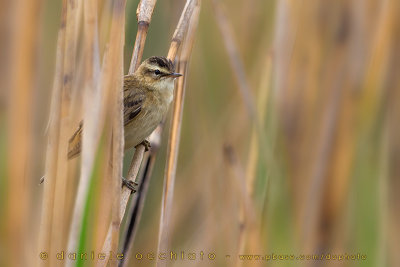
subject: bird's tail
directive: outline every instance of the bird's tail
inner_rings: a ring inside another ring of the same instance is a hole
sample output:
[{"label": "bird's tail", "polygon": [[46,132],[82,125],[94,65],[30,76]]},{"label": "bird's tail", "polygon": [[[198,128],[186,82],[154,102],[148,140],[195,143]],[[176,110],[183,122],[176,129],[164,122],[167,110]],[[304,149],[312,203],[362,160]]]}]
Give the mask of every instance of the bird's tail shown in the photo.
[{"label": "bird's tail", "polygon": [[71,159],[79,155],[81,151],[82,135],[83,125],[83,121],[81,121],[78,128],[73,135],[69,140],[68,151],[68,159]]}]

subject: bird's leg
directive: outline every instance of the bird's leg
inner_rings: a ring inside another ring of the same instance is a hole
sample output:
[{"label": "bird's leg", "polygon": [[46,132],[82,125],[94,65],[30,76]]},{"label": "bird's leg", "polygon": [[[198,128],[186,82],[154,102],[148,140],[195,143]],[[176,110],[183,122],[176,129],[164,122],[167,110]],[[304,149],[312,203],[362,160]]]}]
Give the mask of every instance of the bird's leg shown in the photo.
[{"label": "bird's leg", "polygon": [[131,193],[135,193],[137,190],[136,191],[136,186],[138,186],[138,183],[135,182],[127,179],[123,177],[121,177],[122,181],[122,186],[125,186],[133,192]]},{"label": "bird's leg", "polygon": [[[151,147],[151,143],[146,139],[142,141],[139,145],[143,145],[145,147],[145,151],[149,151]],[[136,148],[138,146],[137,144]]]}]

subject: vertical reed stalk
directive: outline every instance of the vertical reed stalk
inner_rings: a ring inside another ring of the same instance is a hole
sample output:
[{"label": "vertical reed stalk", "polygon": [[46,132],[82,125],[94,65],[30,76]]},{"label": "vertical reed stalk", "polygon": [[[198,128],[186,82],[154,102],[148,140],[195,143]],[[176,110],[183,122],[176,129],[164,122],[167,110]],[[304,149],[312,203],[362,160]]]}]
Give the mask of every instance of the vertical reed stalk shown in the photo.
[{"label": "vertical reed stalk", "polygon": [[[61,15],[61,25],[58,34],[58,38],[56,52],[56,63],[53,86],[48,130],[48,141],[46,155],[45,177],[47,177],[44,187],[44,191],[42,203],[42,213],[39,240],[38,253],[41,251],[47,251],[51,254],[51,234],[53,214],[53,210],[55,198],[55,191],[57,168],[59,142],[60,126],[60,120],[62,93],[63,74],[64,62],[64,56],[66,33],[65,23],[66,23],[67,0],[64,0]],[[47,266],[45,261],[38,259],[38,266]]]},{"label": "vertical reed stalk", "polygon": [[[225,145],[224,150],[224,158],[228,164],[229,170],[233,177],[235,186],[237,193],[240,197],[238,217],[238,224],[239,228],[237,249],[236,253],[240,255],[245,253],[246,245],[251,243],[253,252],[261,248],[261,240],[259,236],[260,224],[259,212],[254,208],[256,207],[250,193],[250,189],[247,185],[246,176],[242,165],[233,147],[229,145]],[[242,261],[237,258],[236,266],[242,266]]]},{"label": "vertical reed stalk", "polygon": [[[125,32],[125,14],[126,0],[116,0],[113,7],[109,52],[110,61],[113,70],[109,76],[109,80],[108,87],[111,95],[107,120],[112,126],[112,141],[111,145],[112,151],[112,162],[111,160],[113,194],[111,194],[111,199],[113,203],[111,209],[111,225],[112,229],[110,251],[114,251],[117,252],[119,239],[119,233],[122,214],[120,210],[121,188],[120,178],[122,177],[122,168],[124,149],[123,106],[123,52]],[[110,262],[110,266],[117,266],[117,261]]]},{"label": "vertical reed stalk", "polygon": [[234,33],[230,22],[225,14],[223,4],[218,0],[212,0],[215,16],[225,47],[229,60],[230,66],[233,72],[241,96],[249,115],[253,122],[255,131],[257,135],[257,142],[258,142],[262,152],[260,155],[261,161],[269,164],[270,170],[271,173],[275,173],[274,166],[276,165],[270,151],[270,146],[266,140],[266,135],[259,116],[257,112],[256,105],[251,87],[247,76],[245,70],[234,36]]},{"label": "vertical reed stalk", "polygon": [[[145,158],[144,163],[145,168],[143,172],[143,177],[141,180],[141,184],[131,206],[131,211],[128,213],[133,215],[127,219],[128,226],[126,231],[123,249],[124,255],[129,256],[129,252],[132,247],[132,242],[137,229],[143,208],[143,204],[147,193],[148,184],[150,180],[154,165],[158,149],[160,145],[162,129],[162,123],[150,136],[149,138],[152,148],[149,156]],[[168,58],[174,61],[179,48],[188,26],[188,20],[193,14],[196,2],[194,1],[188,0],[183,10],[176,29],[173,36],[168,55]],[[129,258],[125,258],[121,262],[121,266],[125,266],[129,263]],[[140,155],[136,157],[142,161],[144,151],[139,150]],[[135,160],[133,160],[131,166],[135,166]],[[133,58],[131,62],[131,68],[133,63]],[[135,171],[135,177],[137,176],[137,171]],[[138,146],[142,149],[143,146]],[[152,8],[146,10],[153,10]],[[135,152],[134,158],[136,155],[136,150]]]},{"label": "vertical reed stalk", "polygon": [[124,256],[120,263],[120,267],[126,267],[129,263],[130,258],[131,254],[131,250],[133,246],[133,241],[135,237],[141,217],[144,205],[145,195],[146,197],[150,180],[151,170],[153,169],[155,162],[155,158],[148,155],[143,160],[144,164],[145,163],[143,171],[142,178],[139,182],[139,186],[138,190],[135,194],[131,204],[130,209],[127,213],[126,228],[123,235],[124,239],[122,243],[122,252]]},{"label": "vertical reed stalk", "polygon": [[[156,0],[142,0],[139,4],[137,10],[138,26],[138,30],[131,62],[131,66],[129,71],[129,75],[133,74],[137,67],[139,66],[142,56],[148,28],[150,23]],[[116,224],[119,228],[125,212],[131,192],[128,188],[124,187],[122,190],[120,200],[117,207],[113,207],[119,211],[118,215],[110,225],[102,248],[102,252],[111,251],[113,243],[113,230]],[[136,147],[135,153],[132,159],[127,179],[131,181],[135,181],[138,174],[145,150],[143,144]],[[105,254],[108,256],[105,259],[97,262],[98,266],[105,266],[108,261],[109,254]],[[119,138],[123,139],[123,135]],[[122,174],[118,177],[122,177]],[[117,178],[118,182],[119,178]]]},{"label": "vertical reed stalk", "polygon": [[234,76],[237,82],[240,93],[251,118],[257,123],[257,116],[255,106],[254,97],[248,82],[242,62],[236,44],[236,42],[233,37],[234,36],[232,28],[228,20],[223,11],[222,5],[219,0],[212,0],[213,8],[214,6],[215,15],[225,46],[227,52],[229,57],[231,67],[235,75]]},{"label": "vertical reed stalk", "polygon": [[[218,0],[213,0],[212,2],[216,19],[225,47],[234,76],[238,85],[239,91],[250,117],[253,121],[253,130],[250,145],[250,154],[248,166],[248,174],[246,175],[234,152],[233,148],[228,146],[225,151],[225,155],[232,170],[233,175],[237,184],[239,192],[242,196],[239,208],[238,221],[239,219],[239,232],[237,252],[243,254],[247,244],[251,244],[253,249],[259,249],[261,245],[260,237],[257,233],[260,229],[261,220],[258,212],[256,212],[253,198],[255,175],[255,169],[258,158],[258,153],[261,149],[261,157],[260,162],[267,162],[271,164],[271,157],[267,157],[269,147],[265,140],[266,136],[264,133],[262,120],[265,118],[265,109],[268,92],[266,89],[271,68],[270,58],[268,58],[265,73],[266,80],[259,97],[259,112],[257,112],[256,104],[254,98],[237,45],[232,27],[230,22],[225,14],[223,4]],[[238,259],[235,266],[241,266],[242,262]]]},{"label": "vertical reed stalk", "polygon": [[[180,136],[181,126],[183,111],[185,88],[188,70],[188,66],[192,49],[194,43],[194,39],[197,28],[200,9],[201,1],[193,1],[189,7],[190,2],[188,1],[183,14],[186,14],[185,9],[194,8],[190,17],[182,16],[180,23],[183,23],[182,18],[187,20],[187,30],[180,56],[178,67],[178,71],[184,75],[183,78],[178,80],[175,92],[174,102],[168,147],[166,168],[165,172],[163,192],[159,233],[158,252],[165,251],[170,247],[170,219],[173,203],[173,192],[176,174],[176,169],[178,156]],[[174,55],[176,49],[177,51],[178,39],[174,38],[171,47],[173,51],[170,50],[169,56]],[[166,266],[166,261],[161,261],[157,260],[157,266]],[[179,35],[183,35],[183,31],[176,31]]]},{"label": "vertical reed stalk", "polygon": [[[264,74],[260,79],[259,90],[258,88],[259,93],[257,97],[258,115],[260,119],[260,125],[263,129],[264,125],[263,123],[265,119],[267,111],[267,105],[268,99],[270,92],[270,88],[272,65],[272,57],[270,53],[266,58],[265,62],[262,66]],[[249,190],[249,195],[253,198],[254,192],[257,163],[259,159],[259,154],[260,152],[258,139],[257,130],[255,126],[253,126],[250,141],[250,148],[249,155],[246,168],[246,183]]]},{"label": "vertical reed stalk", "polygon": [[35,55],[37,46],[36,39],[38,35],[39,19],[39,13],[42,4],[40,0],[38,1],[30,0],[32,1],[15,1],[10,4],[13,8],[10,18],[15,27],[14,33],[10,34],[11,39],[10,44],[10,56],[13,61],[6,63],[8,68],[10,68],[9,87],[9,102],[8,109],[9,111],[7,135],[8,140],[7,147],[7,174],[10,178],[7,184],[5,201],[9,205],[2,216],[6,216],[5,224],[7,231],[6,239],[10,250],[4,251],[10,265],[18,265],[23,266],[28,264],[29,260],[21,254],[21,244],[24,244],[28,235],[27,231],[28,227],[29,201],[31,196],[29,188],[33,154],[32,125],[32,108],[35,85],[37,74],[35,67]]},{"label": "vertical reed stalk", "polygon": [[[55,198],[51,234],[51,247],[56,251],[60,251],[65,248],[67,239],[67,214],[65,206],[67,195],[67,180],[73,178],[69,175],[69,163],[67,159],[68,148],[67,144],[72,132],[73,127],[71,123],[72,122],[71,109],[73,106],[71,102],[73,93],[73,82],[76,78],[75,67],[77,44],[77,25],[79,22],[79,12],[82,1],[67,1],[67,13],[65,23],[65,33],[66,31],[64,58],[62,99],[61,108],[60,126],[59,147],[57,165],[57,175],[51,179],[56,179],[55,192]],[[57,260],[54,256],[49,259],[49,265],[53,266],[57,264]]]},{"label": "vertical reed stalk", "polygon": [[138,29],[134,48],[132,56],[130,65],[129,74],[133,74],[140,64],[141,62],[148,30],[155,5],[158,0],[141,0],[138,5],[137,12]]},{"label": "vertical reed stalk", "polygon": [[[81,169],[78,188],[76,195],[69,235],[68,240],[68,251],[76,251],[82,226],[84,212],[84,208],[87,198],[89,190],[92,172],[97,145],[99,141],[101,130],[101,126],[102,120],[98,120],[100,114],[102,109],[101,102],[101,96],[104,91],[100,84],[98,84],[100,66],[99,59],[98,31],[97,0],[88,0],[83,2],[84,23],[83,48],[82,48],[84,60],[84,76],[83,80],[84,98],[83,106],[85,107],[83,111],[83,118],[85,130],[83,131],[81,157]],[[72,266],[74,261],[68,261],[66,266]]]}]

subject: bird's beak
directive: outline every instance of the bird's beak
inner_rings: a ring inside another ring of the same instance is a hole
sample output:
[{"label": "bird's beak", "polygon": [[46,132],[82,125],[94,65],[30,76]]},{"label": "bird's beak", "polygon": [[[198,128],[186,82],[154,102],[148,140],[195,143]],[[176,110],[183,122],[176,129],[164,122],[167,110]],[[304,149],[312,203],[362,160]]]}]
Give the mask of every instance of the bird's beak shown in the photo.
[{"label": "bird's beak", "polygon": [[178,73],[171,73],[170,76],[174,78],[176,78],[182,76],[182,74]]}]

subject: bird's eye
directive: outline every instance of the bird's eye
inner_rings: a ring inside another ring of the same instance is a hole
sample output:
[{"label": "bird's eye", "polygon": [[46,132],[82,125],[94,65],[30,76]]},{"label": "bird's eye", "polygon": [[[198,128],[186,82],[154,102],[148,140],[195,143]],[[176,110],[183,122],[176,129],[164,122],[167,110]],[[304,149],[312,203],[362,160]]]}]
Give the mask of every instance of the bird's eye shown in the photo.
[{"label": "bird's eye", "polygon": [[156,75],[160,75],[161,74],[160,70],[156,69],[155,72]]}]

